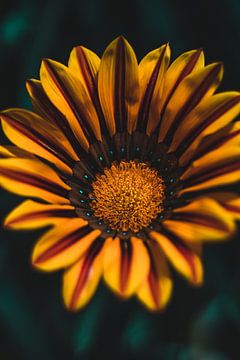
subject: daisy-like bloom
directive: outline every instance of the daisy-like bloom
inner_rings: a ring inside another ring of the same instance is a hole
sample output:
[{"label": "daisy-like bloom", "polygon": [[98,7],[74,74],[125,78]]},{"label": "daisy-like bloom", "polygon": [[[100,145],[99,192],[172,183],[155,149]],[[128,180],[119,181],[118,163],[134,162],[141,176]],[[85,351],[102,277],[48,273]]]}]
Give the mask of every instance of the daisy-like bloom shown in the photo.
[{"label": "daisy-like bloom", "polygon": [[68,309],[77,310],[87,303],[95,291],[102,276],[110,288],[123,299],[135,295],[151,310],[163,309],[170,297],[173,286],[169,270],[169,263],[193,285],[201,285],[203,278],[201,255],[202,242],[211,241],[220,241],[230,238],[235,230],[235,220],[240,217],[240,201],[236,189],[240,176],[240,122],[233,121],[239,113],[240,95],[236,92],[215,93],[223,75],[223,68],[220,62],[205,66],[202,49],[185,52],[170,65],[170,45],[164,45],[146,55],[139,64],[132,48],[124,38],[119,37],[106,48],[101,60],[96,54],[82,46],[73,49],[67,66],[48,59],[43,60],[40,72],[40,80],[27,81],[27,89],[33,102],[34,112],[21,109],[8,109],[1,114],[2,126],[6,135],[14,145],[1,147],[0,174],[0,184],[6,189],[17,194],[38,199],[25,201],[8,216],[5,222],[6,227],[12,229],[31,229],[47,226],[52,226],[33,248],[32,263],[37,269],[45,271],[64,269],[63,282],[63,298]]}]

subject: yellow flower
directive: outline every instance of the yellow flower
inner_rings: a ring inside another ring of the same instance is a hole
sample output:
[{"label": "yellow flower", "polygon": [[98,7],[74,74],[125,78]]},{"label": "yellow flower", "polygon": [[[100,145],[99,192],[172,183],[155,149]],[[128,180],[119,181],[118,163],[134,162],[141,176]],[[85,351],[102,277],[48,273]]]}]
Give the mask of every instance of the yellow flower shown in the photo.
[{"label": "yellow flower", "polygon": [[65,305],[71,310],[77,310],[87,303],[95,291],[102,276],[111,289],[123,298],[135,295],[151,310],[162,309],[169,300],[172,289],[172,281],[166,260],[191,283],[197,285],[202,284],[203,274],[201,259],[202,243],[208,241],[222,241],[231,237],[235,230],[235,219],[240,218],[240,201],[236,189],[240,176],[240,122],[233,122],[240,109],[240,94],[236,92],[215,93],[223,75],[223,66],[218,62],[205,67],[202,49],[183,53],[169,67],[170,51],[169,45],[164,45],[146,55],[139,64],[132,48],[124,38],[119,37],[108,46],[101,59],[93,52],[81,46],[74,48],[70,56],[68,67],[48,59],[43,60],[40,72],[40,80],[31,80],[26,83],[35,112],[21,109],[8,109],[1,114],[3,131],[15,146],[2,146],[0,150],[0,184],[6,189],[20,195],[37,198],[42,201],[26,200],[7,217],[5,224],[10,229],[32,229],[51,225],[52,227],[35,245],[32,256],[32,264],[40,270],[49,271],[64,269],[63,294]]}]

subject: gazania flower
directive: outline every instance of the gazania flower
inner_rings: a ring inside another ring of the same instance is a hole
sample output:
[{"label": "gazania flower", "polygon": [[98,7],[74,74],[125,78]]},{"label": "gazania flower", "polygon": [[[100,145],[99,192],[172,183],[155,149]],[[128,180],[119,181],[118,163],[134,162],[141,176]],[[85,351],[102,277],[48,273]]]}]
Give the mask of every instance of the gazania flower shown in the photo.
[{"label": "gazania flower", "polygon": [[12,143],[17,146],[1,146],[0,182],[3,187],[12,192],[39,200],[26,200],[7,217],[5,224],[8,229],[31,229],[51,225],[51,229],[38,241],[33,250],[32,263],[38,269],[48,271],[64,269],[63,294],[65,305],[72,310],[78,309],[88,302],[95,291],[102,276],[111,289],[125,299],[135,294],[149,309],[162,309],[170,298],[172,283],[169,268],[169,263],[193,285],[202,284],[203,274],[201,258],[201,244],[207,241],[221,241],[231,237],[235,229],[235,220],[240,215],[240,200],[234,189],[240,178],[240,122],[233,122],[239,111],[240,95],[236,92],[215,93],[223,74],[222,64],[218,63],[205,66],[203,52],[197,49],[180,55],[169,67],[170,50],[167,44],[149,53],[138,63],[133,50],[127,41],[121,37],[113,41],[106,49],[101,60],[92,51],[80,46],[73,49],[67,67],[52,60],[43,60],[40,72],[40,80],[27,81],[27,89],[33,102],[34,112],[21,109],[8,109],[1,114],[3,130]]}]

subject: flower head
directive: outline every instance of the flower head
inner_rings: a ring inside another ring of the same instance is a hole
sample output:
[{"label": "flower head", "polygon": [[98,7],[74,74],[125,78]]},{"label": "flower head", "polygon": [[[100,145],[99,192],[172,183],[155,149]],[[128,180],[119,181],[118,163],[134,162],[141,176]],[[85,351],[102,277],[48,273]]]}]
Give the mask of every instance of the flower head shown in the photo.
[{"label": "flower head", "polygon": [[95,291],[102,276],[113,291],[123,298],[135,295],[151,310],[163,309],[170,297],[172,285],[168,262],[191,283],[197,285],[202,284],[203,274],[201,258],[202,243],[209,241],[220,241],[230,238],[235,230],[235,219],[240,217],[240,201],[236,189],[240,176],[240,122],[233,122],[240,110],[240,94],[236,92],[215,93],[223,75],[222,65],[218,62],[205,67],[202,49],[185,52],[170,65],[170,49],[168,45],[164,45],[146,55],[139,64],[132,48],[124,38],[119,37],[108,46],[101,59],[93,52],[81,46],[72,49],[68,66],[46,59],[42,61],[39,80],[28,80],[27,87],[35,112],[21,109],[9,109],[1,113],[3,131],[14,145],[0,147],[0,183],[6,189],[20,195],[38,199],[25,201],[8,215],[5,224],[8,229],[31,229],[47,226],[52,226],[33,248],[32,263],[36,268],[47,271],[64,269],[63,295],[66,306],[72,310],[77,310],[87,303]]}]

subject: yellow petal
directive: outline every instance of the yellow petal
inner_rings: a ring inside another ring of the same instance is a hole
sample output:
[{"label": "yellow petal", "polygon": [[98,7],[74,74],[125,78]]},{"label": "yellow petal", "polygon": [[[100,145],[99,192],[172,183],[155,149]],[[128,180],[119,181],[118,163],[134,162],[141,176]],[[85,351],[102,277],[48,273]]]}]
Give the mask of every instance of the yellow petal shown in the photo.
[{"label": "yellow petal", "polygon": [[149,257],[146,247],[140,239],[133,237],[129,240],[123,240],[116,238],[109,244],[106,250],[104,261],[104,278],[106,282],[112,289],[114,291],[123,297],[128,297],[132,295],[140,284],[142,283],[147,276],[150,264]]},{"label": "yellow petal", "polygon": [[45,204],[39,203],[31,200],[27,200],[21,204],[17,207],[9,214],[5,220],[4,224],[6,228],[19,230],[26,229],[33,229],[42,227],[50,225],[55,225],[71,217],[76,216],[75,211],[73,206],[69,205],[59,205]]},{"label": "yellow petal", "polygon": [[144,281],[137,290],[137,296],[141,302],[151,310],[162,310],[166,305],[170,298],[172,290],[172,282],[168,267],[165,260],[163,255],[160,250],[159,246],[155,243],[152,242],[149,246],[150,256],[151,261],[150,266],[148,277]]},{"label": "yellow petal", "polygon": [[229,214],[231,216],[235,219],[239,220],[240,218],[240,199],[239,194],[232,192],[217,192],[209,194],[212,197],[222,205]]},{"label": "yellow petal", "polygon": [[73,73],[70,69],[59,63],[54,61],[45,59],[42,63],[40,71],[40,79],[45,92],[53,103],[66,117],[76,137],[79,141],[82,147],[87,150],[90,142],[91,143],[97,140],[101,140],[101,132],[97,114],[91,99],[85,87],[82,83]]},{"label": "yellow petal", "polygon": [[177,209],[173,211],[173,214],[171,219],[164,221],[164,227],[174,234],[188,242],[215,241],[227,240],[231,237],[236,229],[234,221],[231,215],[217,202],[213,199],[209,198],[200,198],[183,207]]},{"label": "yellow petal", "polygon": [[182,156],[180,160],[181,165],[186,164],[193,156],[202,139],[210,135],[214,134],[219,130],[230,123],[238,114],[240,110],[240,94],[236,92],[228,92],[226,93],[221,93],[210,97],[201,102],[198,106],[191,111],[177,129],[173,138],[169,151],[178,151],[178,154]]},{"label": "yellow petal", "polygon": [[31,149],[31,152],[50,161],[64,171],[71,173],[71,169],[69,165],[74,164],[74,161],[78,160],[71,146],[60,129],[59,129],[53,124],[46,121],[38,115],[27,110],[21,109],[8,109],[1,114],[2,124],[3,130],[8,138],[16,145],[25,150]]},{"label": "yellow petal", "polygon": [[103,261],[104,251],[109,239],[98,239],[93,243],[79,261],[78,261],[69,269],[64,273],[63,284],[63,294],[64,302],[66,306],[69,310],[74,311],[78,310],[88,303],[91,298],[95,292],[102,274],[103,268]]},{"label": "yellow petal", "polygon": [[68,141],[72,148],[72,157],[77,160],[79,160],[79,153],[81,154],[82,150],[83,150],[78,141],[67,119],[50,100],[44,91],[43,87],[40,81],[35,79],[31,79],[26,82],[26,86],[32,102],[34,110],[43,118],[47,121],[52,124],[60,130]]},{"label": "yellow petal", "polygon": [[68,65],[70,69],[78,78],[84,85],[86,90],[88,93],[91,99],[99,118],[99,122],[101,126],[101,131],[102,133],[106,132],[106,125],[104,117],[102,111],[99,99],[98,92],[98,73],[100,65],[100,58],[92,51],[82,46],[77,46],[71,52],[69,60]]},{"label": "yellow petal", "polygon": [[148,135],[150,135],[156,127],[160,119],[160,108],[164,81],[164,76],[166,72],[169,62],[170,58],[170,48],[168,44],[157,49],[152,51],[145,56],[142,60],[139,65],[139,77],[141,96],[139,111],[138,116],[137,130],[147,132]]},{"label": "yellow petal", "polygon": [[172,234],[168,233],[167,236],[154,231],[149,234],[153,239],[157,241],[163,251],[166,255],[169,260],[179,273],[180,273],[190,282],[195,285],[200,285],[203,280],[203,270],[201,260],[199,256],[195,250],[194,245],[190,244],[186,245],[181,239]]},{"label": "yellow petal", "polygon": [[179,196],[180,195],[187,192],[193,191],[197,191],[217,186],[221,186],[239,181],[240,179],[240,171],[239,167],[240,161],[240,146],[229,146],[226,144],[208,153],[204,156],[193,162],[193,163],[185,172],[181,177],[181,181],[183,179],[184,189],[179,192]]},{"label": "yellow petal", "polygon": [[20,195],[40,198],[53,203],[58,203],[69,204],[69,201],[66,197],[67,193],[70,189],[70,187],[64,183],[52,169],[46,165],[37,160],[32,159],[12,158],[0,159],[0,185],[7,190]]},{"label": "yellow petal", "polygon": [[219,63],[215,63],[196,71],[189,75],[180,83],[168,104],[164,113],[160,128],[159,141],[163,141],[164,139],[169,143],[171,143],[173,137],[177,126],[179,126],[189,112],[200,103],[203,99],[208,97],[214,93],[221,81],[223,74],[223,66]]},{"label": "yellow petal", "polygon": [[164,80],[164,89],[162,93],[161,101],[160,102],[160,107],[163,114],[166,106],[170,100],[172,96],[183,79],[191,73],[200,69],[204,67],[204,52],[200,49],[189,51],[180,55],[170,66],[166,73]]},{"label": "yellow petal", "polygon": [[31,99],[32,104],[35,112],[41,116],[41,117],[49,122],[53,125],[59,127],[57,128],[61,127],[61,124],[58,124],[59,117],[63,117],[59,111],[51,102],[44,91],[42,85],[40,81],[36,79],[30,79],[26,81],[26,88]]},{"label": "yellow petal", "polygon": [[101,234],[101,230],[93,230],[84,219],[76,218],[74,219],[70,219],[49,231],[38,241],[33,250],[32,258],[32,262],[35,268],[46,271],[51,271],[66,267],[77,261],[97,237]]},{"label": "yellow petal", "polygon": [[98,87],[100,100],[103,112],[104,113],[108,129],[112,136],[116,132],[122,132],[127,130],[131,133],[135,125],[139,99],[139,90],[138,67],[136,56],[132,48],[129,44],[123,37],[119,37],[112,42],[106,49],[103,55],[100,66],[98,77]]},{"label": "yellow petal", "polygon": [[28,152],[13,145],[7,145],[5,146],[0,146],[0,159],[9,158],[14,158],[18,157],[19,158],[32,159],[36,159],[36,157],[32,154]]},{"label": "yellow petal", "polygon": [[96,75],[99,69],[101,59],[92,51],[82,46],[78,46],[74,48],[73,49],[70,55],[68,65],[69,67],[78,78],[84,83],[85,83],[87,88],[90,89],[94,87],[94,83],[96,80]]}]

